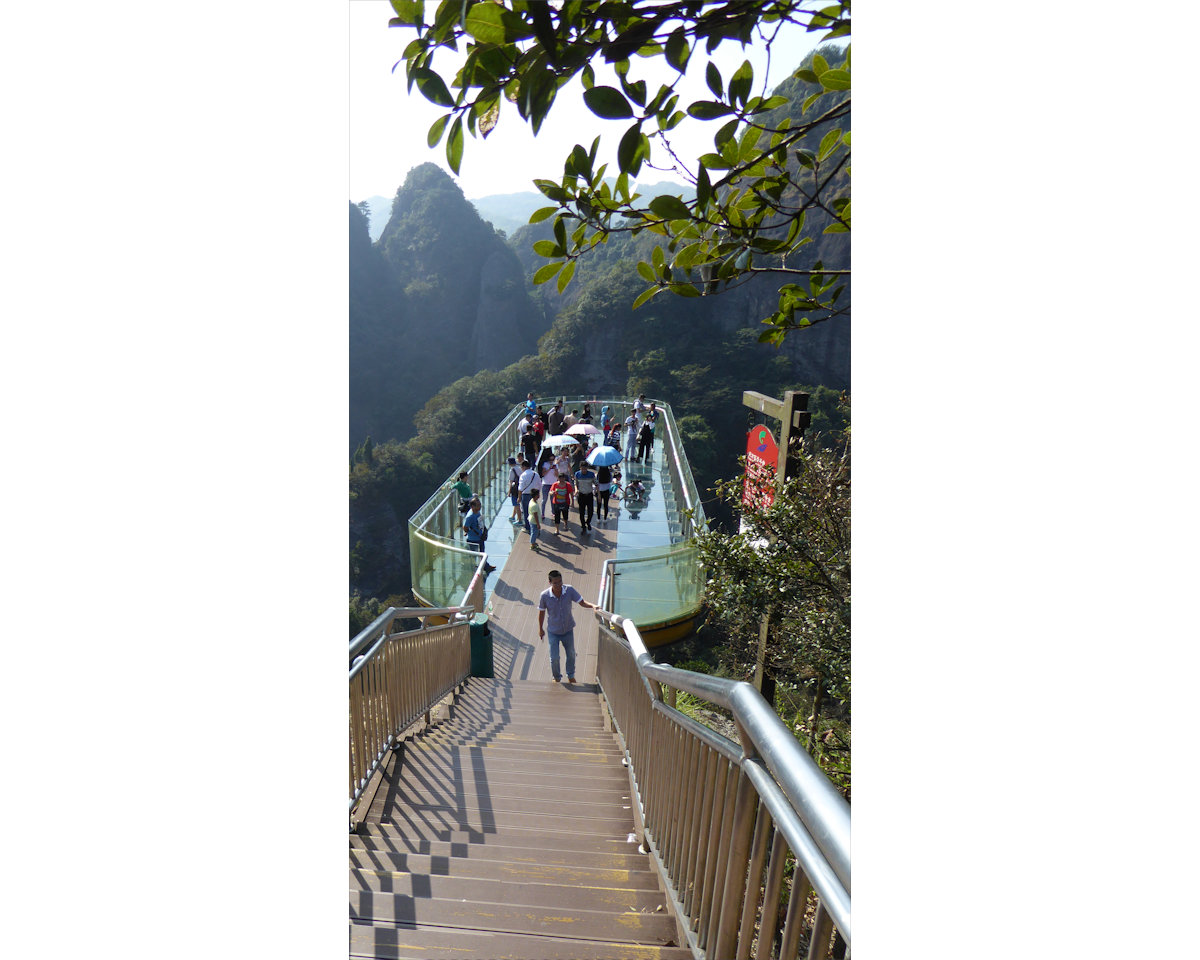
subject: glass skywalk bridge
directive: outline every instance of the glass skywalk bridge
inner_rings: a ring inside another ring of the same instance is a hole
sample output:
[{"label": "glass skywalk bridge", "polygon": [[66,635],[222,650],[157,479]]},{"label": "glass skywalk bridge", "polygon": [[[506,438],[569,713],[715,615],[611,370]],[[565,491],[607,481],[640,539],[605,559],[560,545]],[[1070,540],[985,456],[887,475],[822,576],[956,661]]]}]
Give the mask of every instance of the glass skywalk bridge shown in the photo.
[{"label": "glass skywalk bridge", "polygon": [[[703,579],[692,537],[705,523],[703,510],[669,405],[655,400],[661,412],[649,463],[623,462],[623,485],[639,479],[647,489],[644,501],[633,501],[613,496],[607,523],[595,518],[594,527],[615,530],[616,550],[606,561],[600,603],[611,612],[634,621],[649,645],[660,645],[688,635],[701,611]],[[486,560],[502,569],[516,541],[525,540],[523,528],[510,523],[512,508],[508,493],[508,457],[521,455],[518,425],[525,406],[518,403],[487,437],[408,521],[413,593],[420,603],[437,608],[472,603],[477,611],[491,599],[480,554],[469,550],[462,535],[458,496],[451,485],[461,471],[468,472],[472,489],[481,500],[483,518],[489,529]],[[564,408],[568,411],[588,405],[596,419],[606,404],[616,419],[623,420],[632,408],[630,401],[588,397],[565,397]],[[537,400],[547,410],[557,398]]]}]

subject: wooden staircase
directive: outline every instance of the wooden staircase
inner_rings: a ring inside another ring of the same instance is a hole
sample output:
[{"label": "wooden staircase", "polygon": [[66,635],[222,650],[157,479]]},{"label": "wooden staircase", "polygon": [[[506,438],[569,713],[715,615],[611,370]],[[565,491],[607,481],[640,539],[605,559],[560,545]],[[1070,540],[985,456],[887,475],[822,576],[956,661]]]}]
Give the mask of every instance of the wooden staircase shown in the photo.
[{"label": "wooden staircase", "polygon": [[629,778],[613,735],[604,728],[597,685],[471,678],[447,718],[411,738],[388,761],[364,822],[350,838],[350,956],[381,958],[520,958],[692,960],[692,951],[679,945],[677,928],[648,856],[637,852]]}]

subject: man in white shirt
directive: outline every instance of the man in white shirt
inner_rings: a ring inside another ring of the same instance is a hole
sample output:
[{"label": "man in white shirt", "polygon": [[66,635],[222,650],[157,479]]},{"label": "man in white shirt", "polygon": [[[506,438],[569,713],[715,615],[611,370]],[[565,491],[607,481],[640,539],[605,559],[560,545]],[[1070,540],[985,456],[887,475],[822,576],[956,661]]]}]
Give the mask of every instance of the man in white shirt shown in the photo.
[{"label": "man in white shirt", "polygon": [[626,438],[625,461],[632,461],[634,457],[639,429],[639,422],[636,414],[632,413],[628,417],[624,422],[624,426],[626,430]]},{"label": "man in white shirt", "polygon": [[531,493],[541,481],[537,473],[533,468],[530,460],[526,459],[522,463],[523,468],[518,481],[518,492],[520,499],[522,524],[526,532],[530,532],[528,510]]}]

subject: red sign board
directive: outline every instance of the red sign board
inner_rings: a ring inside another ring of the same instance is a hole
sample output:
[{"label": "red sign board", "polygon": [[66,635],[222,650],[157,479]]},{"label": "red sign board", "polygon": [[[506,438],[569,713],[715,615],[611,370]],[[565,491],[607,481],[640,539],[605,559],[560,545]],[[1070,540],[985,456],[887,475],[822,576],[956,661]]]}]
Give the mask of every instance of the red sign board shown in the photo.
[{"label": "red sign board", "polygon": [[769,507],[773,502],[775,493],[775,480],[778,457],[778,449],[777,444],[771,432],[767,427],[760,425],[754,427],[748,432],[746,454],[746,474],[744,478],[742,501],[743,506],[750,509]]}]

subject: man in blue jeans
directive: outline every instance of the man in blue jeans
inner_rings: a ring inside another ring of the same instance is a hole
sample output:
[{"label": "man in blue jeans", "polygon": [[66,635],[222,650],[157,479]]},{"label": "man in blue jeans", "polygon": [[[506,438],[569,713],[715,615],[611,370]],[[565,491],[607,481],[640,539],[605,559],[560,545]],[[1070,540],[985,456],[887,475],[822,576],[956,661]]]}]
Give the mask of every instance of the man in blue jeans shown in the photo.
[{"label": "man in blue jeans", "polygon": [[575,624],[572,614],[571,604],[576,602],[587,608],[596,609],[596,605],[585,600],[573,586],[563,584],[561,572],[552,569],[548,575],[550,586],[540,594],[538,605],[539,638],[548,636],[551,671],[555,683],[560,682],[559,649],[560,643],[565,651],[565,667],[569,683],[575,683],[575,652],[573,631]]}]

